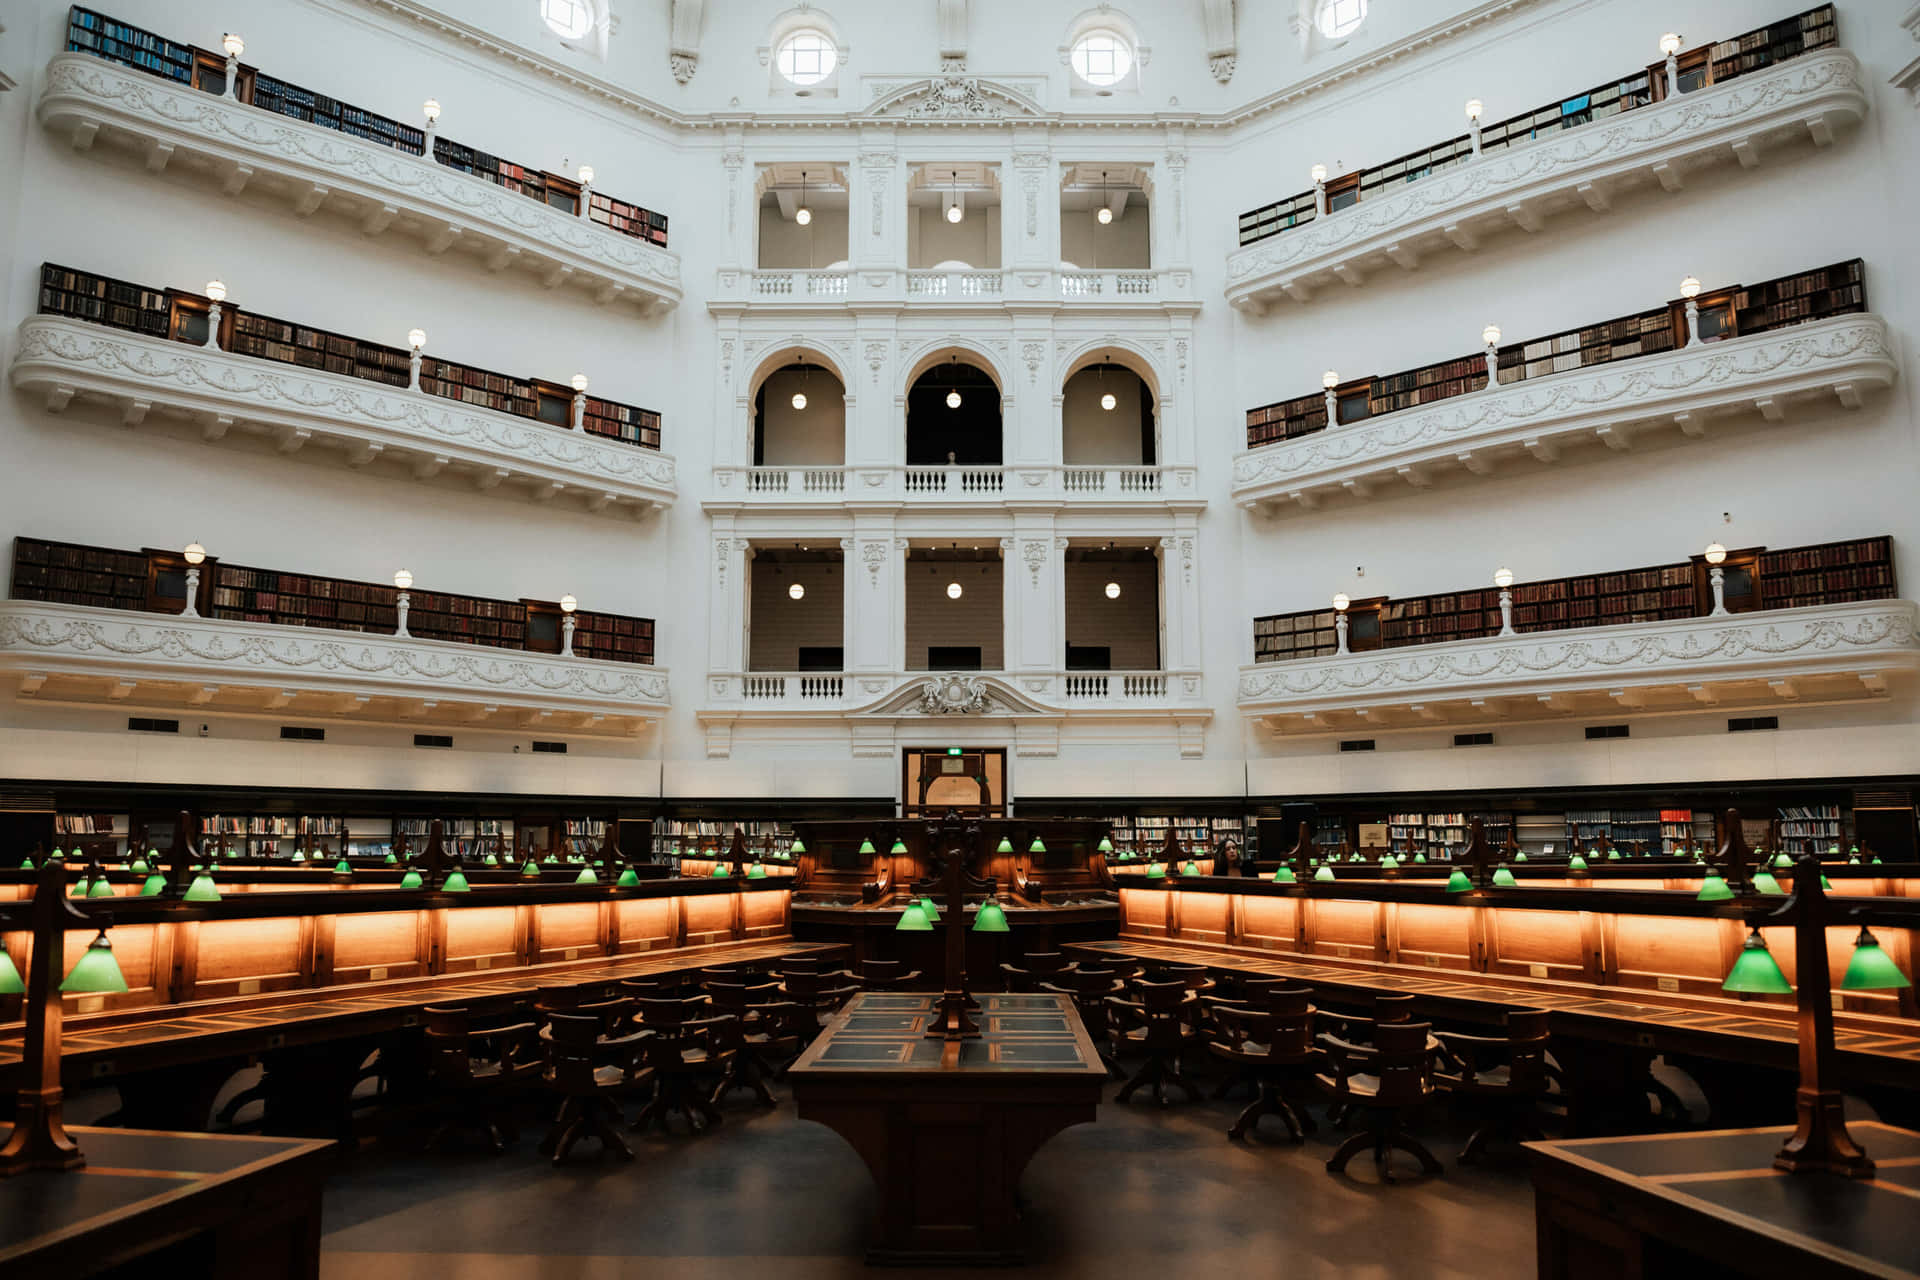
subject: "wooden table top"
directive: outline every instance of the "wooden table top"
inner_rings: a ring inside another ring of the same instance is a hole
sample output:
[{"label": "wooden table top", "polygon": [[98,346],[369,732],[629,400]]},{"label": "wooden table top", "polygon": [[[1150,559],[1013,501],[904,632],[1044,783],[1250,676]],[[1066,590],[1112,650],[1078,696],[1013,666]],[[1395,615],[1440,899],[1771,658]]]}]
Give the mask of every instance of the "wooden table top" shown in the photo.
[{"label": "wooden table top", "polygon": [[938,1078],[1009,1082],[1105,1080],[1106,1072],[1069,996],[1052,994],[982,994],[975,1019],[983,1032],[978,1039],[950,1042],[925,1036],[941,998],[935,993],[864,992],[851,999],[788,1072],[801,1080]]},{"label": "wooden table top", "polygon": [[[680,948],[604,959],[514,967],[477,975],[472,972],[208,1001],[100,1015],[67,1015],[63,1026],[62,1075],[70,1081],[202,1059],[275,1049],[416,1025],[425,1006],[501,1004],[521,999],[545,987],[587,985],[721,964],[747,963],[834,949],[834,944],[799,943],[789,938]],[[15,1023],[0,1038],[0,1080],[12,1073],[21,1060],[22,1025]]]},{"label": "wooden table top", "polygon": [[[1920,1134],[1877,1122],[1852,1122],[1848,1129],[1878,1166],[1874,1179],[1851,1179],[1824,1173],[1788,1173],[1772,1168],[1771,1160],[1793,1128],[1777,1127],[1526,1143],[1538,1178],[1599,1180],[1608,1192],[1625,1191],[1657,1202],[1683,1220],[1708,1220],[1707,1229],[1726,1227],[1764,1239],[1777,1252],[1778,1274],[1791,1274],[1796,1261],[1839,1265],[1863,1276],[1920,1277],[1920,1231],[1913,1226],[1920,1211]],[[1693,1237],[1705,1251],[1714,1243],[1705,1235]]]},{"label": "wooden table top", "polygon": [[68,1172],[31,1171],[0,1180],[0,1273],[35,1272],[84,1258],[98,1264],[103,1252],[166,1241],[189,1213],[244,1213],[250,1198],[241,1184],[266,1178],[278,1184],[289,1178],[312,1180],[317,1207],[318,1186],[328,1164],[332,1141],[181,1133],[72,1126],[67,1128],[88,1159],[85,1168]]},{"label": "wooden table top", "polygon": [[[1070,951],[1129,957],[1150,962],[1202,964],[1260,976],[1287,978],[1327,990],[1392,991],[1449,1006],[1466,1017],[1491,1018],[1508,1007],[1548,1009],[1556,1029],[1581,1032],[1631,1044],[1726,1057],[1730,1041],[1738,1044],[1738,1057],[1760,1064],[1792,1068],[1797,1060],[1797,1031],[1792,1009],[1783,1006],[1778,1017],[1754,1016],[1734,999],[1714,1002],[1725,1009],[1637,1000],[1627,989],[1583,987],[1572,983],[1534,980],[1508,982],[1485,975],[1433,977],[1350,960],[1339,966],[1239,949],[1121,938],[1117,941],[1064,944]],[[1920,1029],[1838,1027],[1834,1037],[1849,1079],[1913,1086],[1920,1063]]]}]

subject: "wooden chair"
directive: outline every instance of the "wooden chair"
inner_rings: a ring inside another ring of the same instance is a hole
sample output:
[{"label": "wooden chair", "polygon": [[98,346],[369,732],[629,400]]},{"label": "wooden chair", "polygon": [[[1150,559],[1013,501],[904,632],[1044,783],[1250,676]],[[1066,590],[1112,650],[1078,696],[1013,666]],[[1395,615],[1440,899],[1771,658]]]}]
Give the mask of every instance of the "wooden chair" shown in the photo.
[{"label": "wooden chair", "polygon": [[1328,1172],[1341,1173],[1352,1156],[1369,1147],[1383,1181],[1393,1182],[1389,1152],[1396,1147],[1416,1156],[1426,1174],[1439,1174],[1443,1168],[1427,1148],[1403,1130],[1406,1116],[1426,1103],[1435,1091],[1432,1073],[1434,1051],[1429,1038],[1429,1023],[1377,1023],[1371,1044],[1356,1043],[1323,1033],[1316,1042],[1328,1054],[1332,1071],[1316,1077],[1336,1102],[1365,1116],[1367,1130],[1350,1136],[1327,1162]]},{"label": "wooden chair", "polygon": [[[1232,1039],[1245,1028],[1239,1023],[1219,1017],[1220,1011],[1225,1008],[1256,1012],[1267,1008],[1275,996],[1284,993],[1296,993],[1311,1004],[1313,989],[1291,979],[1248,976],[1238,981],[1238,996],[1224,996],[1211,993],[1200,995],[1200,1030],[1211,1051],[1213,1042]],[[1259,1091],[1259,1074],[1250,1067],[1240,1066],[1226,1077],[1214,1090],[1211,1098],[1218,1100],[1228,1097],[1235,1088],[1245,1085],[1256,1098]]]},{"label": "wooden chair", "polygon": [[505,1150],[501,1129],[503,1120],[510,1135],[515,1131],[504,1104],[511,1093],[534,1082],[543,1066],[536,1042],[537,1024],[527,1021],[476,1030],[466,1007],[429,1007],[423,1010],[428,1076],[443,1118],[425,1144],[429,1150],[454,1126],[467,1123],[485,1132],[495,1153]]},{"label": "wooden chair", "polygon": [[[603,1149],[632,1160],[633,1154],[616,1127],[622,1118],[618,1098],[645,1085],[650,1072],[639,1061],[640,1048],[652,1037],[641,1031],[609,1041],[601,1038],[602,1018],[556,1013],[549,1015],[544,1084],[563,1099],[557,1115],[539,1149],[559,1165],[580,1137],[598,1137]],[[602,1061],[611,1054],[617,1061]]]},{"label": "wooden chair", "polygon": [[715,1025],[709,1041],[721,1065],[721,1075],[709,1098],[716,1108],[728,1092],[750,1089],[762,1106],[776,1106],[776,1100],[765,1082],[780,1070],[771,1064],[784,1058],[791,1046],[791,1039],[780,1031],[763,1011],[768,1004],[784,1003],[781,985],[772,981],[751,985],[711,980],[704,985],[714,1012],[729,1020]]},{"label": "wooden chair", "polygon": [[761,1051],[764,1059],[776,1063],[772,1073],[775,1078],[784,1078],[788,1070],[823,1030],[815,1005],[797,999],[759,1006],[759,1011],[769,1040]]},{"label": "wooden chair", "polygon": [[1123,1016],[1112,1037],[1117,1050],[1132,1048],[1144,1051],[1147,1060],[1116,1094],[1116,1101],[1124,1103],[1141,1085],[1152,1084],[1154,1100],[1162,1107],[1168,1105],[1164,1087],[1170,1083],[1181,1089],[1190,1100],[1201,1098],[1201,1092],[1180,1071],[1180,1058],[1188,1040],[1187,1012],[1194,999],[1183,982],[1136,982],[1128,989],[1134,999],[1112,996],[1106,998],[1107,1007]]},{"label": "wooden chair", "polygon": [[1086,1029],[1110,1075],[1117,1079],[1125,1079],[1125,1074],[1112,1057],[1110,1045],[1113,1030],[1107,998],[1123,990],[1120,981],[1108,970],[1072,967],[1050,975],[1048,981],[1040,984],[1040,989],[1070,995]]},{"label": "wooden chair", "polygon": [[843,971],[827,974],[812,974],[794,973],[785,975],[781,984],[789,1000],[807,1005],[818,1012],[829,1013],[836,1011],[860,990],[857,980]]},{"label": "wooden chair", "polygon": [[643,1054],[653,1082],[653,1094],[632,1123],[632,1130],[643,1132],[657,1122],[664,1133],[669,1129],[668,1119],[677,1112],[685,1117],[691,1133],[720,1122],[721,1116],[704,1089],[699,1088],[698,1075],[718,1064],[710,1033],[720,1018],[698,1016],[712,1009],[705,997],[685,999],[636,999],[637,1013],[644,1038]]},{"label": "wooden chair", "polygon": [[861,961],[855,977],[863,991],[897,991],[910,990],[922,977],[921,971],[905,972],[903,963],[895,960],[870,959]]},{"label": "wooden chair", "polygon": [[1468,1139],[1457,1158],[1465,1166],[1482,1154],[1489,1137],[1500,1136],[1518,1142],[1543,1137],[1535,1118],[1536,1107],[1550,1089],[1547,1011],[1516,1009],[1505,1014],[1506,1036],[1491,1037],[1436,1031],[1435,1038],[1441,1043],[1441,1065],[1433,1077],[1441,1090],[1478,1113],[1481,1122]]},{"label": "wooden chair", "polygon": [[1300,1142],[1317,1127],[1310,1114],[1287,1097],[1285,1086],[1312,1074],[1325,1063],[1325,1053],[1314,1045],[1314,1009],[1307,989],[1282,989],[1269,992],[1260,1007],[1218,1005],[1211,1012],[1219,1037],[1208,1041],[1208,1052],[1254,1078],[1255,1096],[1228,1131],[1230,1139],[1239,1140],[1255,1130],[1262,1115],[1277,1115],[1283,1120],[1293,1141]]},{"label": "wooden chair", "polygon": [[624,979],[617,984],[621,994],[648,999],[682,999],[694,997],[699,991],[699,981],[693,974],[679,972]]},{"label": "wooden chair", "polygon": [[1058,952],[1029,952],[1023,958],[1023,963],[1018,966],[1004,962],[999,966],[1008,992],[1034,992],[1047,982],[1072,969],[1075,965]]},{"label": "wooden chair", "polygon": [[1317,1017],[1320,1028],[1352,1042],[1364,1043],[1370,1040],[1375,1027],[1381,1024],[1404,1023],[1411,1020],[1414,997],[1409,994],[1380,992],[1372,994],[1365,1003],[1356,1005],[1343,1002],[1336,1008],[1319,1007]]}]

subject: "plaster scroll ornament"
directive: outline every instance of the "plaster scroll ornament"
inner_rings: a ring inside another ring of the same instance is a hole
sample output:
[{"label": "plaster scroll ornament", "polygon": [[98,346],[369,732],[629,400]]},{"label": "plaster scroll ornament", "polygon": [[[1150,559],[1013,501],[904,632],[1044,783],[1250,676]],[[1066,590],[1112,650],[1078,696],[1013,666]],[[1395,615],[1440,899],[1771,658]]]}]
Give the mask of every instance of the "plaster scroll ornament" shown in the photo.
[{"label": "plaster scroll ornament", "polygon": [[984,714],[990,709],[991,701],[986,685],[979,677],[959,674],[949,674],[930,677],[921,686],[918,708],[924,714]]}]

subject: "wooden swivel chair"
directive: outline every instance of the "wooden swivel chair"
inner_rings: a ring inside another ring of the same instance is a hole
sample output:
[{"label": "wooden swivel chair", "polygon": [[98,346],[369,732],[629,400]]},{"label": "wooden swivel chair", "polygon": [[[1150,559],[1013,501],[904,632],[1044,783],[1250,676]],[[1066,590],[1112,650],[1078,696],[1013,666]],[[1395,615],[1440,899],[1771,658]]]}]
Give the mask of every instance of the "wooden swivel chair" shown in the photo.
[{"label": "wooden swivel chair", "polygon": [[1252,1077],[1256,1095],[1228,1131],[1230,1139],[1239,1140],[1255,1130],[1260,1117],[1278,1115],[1295,1143],[1316,1129],[1312,1116],[1288,1097],[1286,1087],[1314,1074],[1325,1062],[1325,1054],[1314,1042],[1314,1008],[1306,989],[1283,989],[1270,992],[1260,1006],[1220,1005],[1210,1010],[1217,1033],[1208,1043],[1208,1052]]},{"label": "wooden swivel chair", "polygon": [[1119,981],[1109,970],[1073,967],[1053,974],[1039,986],[1041,990],[1071,995],[1086,1029],[1111,1077],[1124,1080],[1125,1074],[1112,1057],[1110,1043],[1113,1031],[1107,999],[1123,989]]},{"label": "wooden swivel chair", "polygon": [[792,1041],[765,1013],[765,1006],[785,1002],[780,983],[771,981],[751,985],[711,980],[703,985],[715,1014],[721,1017],[711,1033],[711,1043],[722,1071],[709,1099],[716,1109],[728,1093],[743,1089],[752,1091],[761,1106],[775,1107],[776,1101],[766,1082],[779,1072],[774,1064],[784,1060]]},{"label": "wooden swivel chair", "polygon": [[1132,999],[1115,996],[1106,997],[1106,1003],[1121,1019],[1112,1034],[1117,1053],[1131,1048],[1145,1053],[1145,1062],[1117,1093],[1116,1101],[1125,1103],[1140,1086],[1151,1084],[1156,1104],[1168,1106],[1164,1086],[1174,1084],[1192,1101],[1202,1096],[1196,1086],[1180,1071],[1180,1059],[1188,1041],[1187,1015],[1194,998],[1183,982],[1160,982],[1136,982],[1128,989]]},{"label": "wooden swivel chair", "polygon": [[423,1010],[428,1075],[442,1119],[425,1144],[429,1150],[450,1130],[462,1124],[483,1130],[496,1154],[504,1149],[502,1126],[510,1136],[515,1132],[506,1104],[512,1093],[531,1084],[543,1071],[534,1022],[526,1021],[478,1030],[471,1025],[471,1013],[464,1007],[428,1007]]},{"label": "wooden swivel chair", "polygon": [[1377,1023],[1371,1044],[1361,1044],[1322,1033],[1316,1043],[1327,1053],[1331,1070],[1316,1077],[1336,1102],[1364,1116],[1366,1129],[1349,1137],[1327,1162],[1328,1172],[1341,1173],[1352,1156],[1370,1147],[1383,1181],[1393,1182],[1390,1154],[1395,1147],[1416,1156],[1426,1174],[1442,1173],[1441,1165],[1424,1145],[1403,1130],[1406,1117],[1426,1103],[1435,1091],[1432,1073],[1434,1051],[1429,1038],[1429,1023]]},{"label": "wooden swivel chair", "polygon": [[684,1116],[692,1133],[721,1121],[721,1115],[697,1080],[700,1074],[718,1065],[718,1056],[713,1047],[712,1029],[724,1018],[699,1016],[708,1013],[712,1007],[704,997],[684,999],[636,999],[636,1007],[644,1040],[643,1054],[653,1082],[653,1094],[630,1126],[641,1133],[657,1123],[665,1133],[670,1118],[675,1112]]},{"label": "wooden swivel chair", "polygon": [[1448,1032],[1434,1033],[1441,1046],[1441,1064],[1434,1077],[1439,1089],[1477,1113],[1480,1122],[1461,1150],[1457,1161],[1464,1166],[1483,1154],[1488,1139],[1498,1136],[1518,1142],[1543,1137],[1535,1118],[1536,1107],[1549,1091],[1548,1018],[1547,1011],[1514,1009],[1505,1014],[1506,1036],[1488,1037]]},{"label": "wooden swivel chair", "polygon": [[1004,979],[1005,989],[1010,992],[1033,992],[1052,979],[1072,969],[1075,965],[1058,952],[1027,952],[1019,965],[1002,962],[999,967]]},{"label": "wooden swivel chair", "polygon": [[897,991],[912,990],[922,977],[922,971],[906,971],[903,963],[896,960],[869,959],[860,962],[857,971],[854,975],[862,991]]},{"label": "wooden swivel chair", "polygon": [[649,1070],[640,1063],[639,1052],[650,1036],[640,1031],[609,1041],[600,1037],[604,1021],[597,1015],[550,1014],[543,1083],[563,1100],[555,1119],[540,1148],[558,1166],[580,1138],[590,1136],[599,1139],[603,1150],[631,1160],[634,1154],[616,1129],[621,1116],[619,1099],[646,1084]]}]

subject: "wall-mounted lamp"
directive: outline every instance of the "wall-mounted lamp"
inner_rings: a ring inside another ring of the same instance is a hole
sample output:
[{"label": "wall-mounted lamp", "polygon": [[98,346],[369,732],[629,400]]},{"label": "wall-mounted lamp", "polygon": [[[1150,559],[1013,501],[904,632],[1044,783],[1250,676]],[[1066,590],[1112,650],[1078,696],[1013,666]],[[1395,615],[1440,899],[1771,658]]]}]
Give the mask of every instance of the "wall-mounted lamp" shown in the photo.
[{"label": "wall-mounted lamp", "polygon": [[188,566],[186,572],[186,601],[181,616],[186,617],[198,617],[197,602],[200,578],[199,566],[206,558],[205,548],[197,542],[191,542],[183,549],[183,558]]},{"label": "wall-mounted lamp", "polygon": [[570,657],[574,656],[573,641],[576,625],[574,614],[578,603],[576,598],[570,594],[564,594],[558,602],[563,614],[562,627],[562,641],[561,656]]}]

